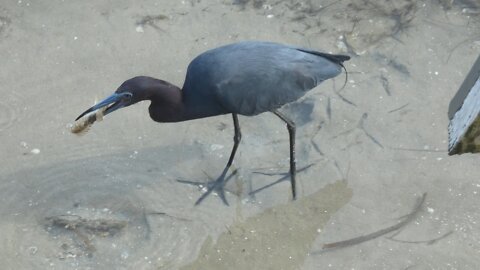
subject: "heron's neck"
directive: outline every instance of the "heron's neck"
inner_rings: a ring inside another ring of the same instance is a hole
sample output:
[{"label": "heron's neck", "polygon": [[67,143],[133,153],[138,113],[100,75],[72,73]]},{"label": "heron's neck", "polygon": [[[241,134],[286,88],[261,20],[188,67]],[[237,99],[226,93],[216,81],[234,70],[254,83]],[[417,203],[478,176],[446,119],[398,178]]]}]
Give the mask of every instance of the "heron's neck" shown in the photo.
[{"label": "heron's neck", "polygon": [[165,81],[158,80],[157,85],[153,88],[149,89],[148,97],[151,101],[151,105],[149,107],[149,112],[150,116],[154,121],[159,122],[177,122],[184,121],[184,116],[185,108],[182,97],[182,92],[180,88],[176,86]]},{"label": "heron's neck", "polygon": [[212,97],[197,96],[198,89],[182,89],[170,83],[158,79],[154,87],[149,87],[146,99],[152,100],[149,109],[150,117],[157,122],[177,122],[208,117],[228,113],[215,102],[217,100]]}]

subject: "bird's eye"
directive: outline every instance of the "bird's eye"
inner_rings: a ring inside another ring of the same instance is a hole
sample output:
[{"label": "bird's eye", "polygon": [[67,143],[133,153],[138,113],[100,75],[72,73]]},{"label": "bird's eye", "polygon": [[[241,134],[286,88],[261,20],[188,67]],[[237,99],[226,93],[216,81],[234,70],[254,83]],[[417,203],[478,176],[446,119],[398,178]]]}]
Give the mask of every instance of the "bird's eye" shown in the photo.
[{"label": "bird's eye", "polygon": [[129,101],[131,100],[133,95],[130,93],[125,93],[123,97],[121,98],[125,101]]}]

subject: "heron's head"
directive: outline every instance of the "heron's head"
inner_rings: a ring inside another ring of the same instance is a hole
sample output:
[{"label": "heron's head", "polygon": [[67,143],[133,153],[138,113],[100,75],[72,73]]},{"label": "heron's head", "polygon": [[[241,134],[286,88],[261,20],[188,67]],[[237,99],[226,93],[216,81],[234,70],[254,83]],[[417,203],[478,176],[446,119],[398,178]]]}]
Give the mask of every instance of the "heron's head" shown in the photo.
[{"label": "heron's head", "polygon": [[143,100],[149,99],[150,94],[148,93],[154,88],[155,79],[153,78],[143,76],[139,76],[128,80],[121,84],[121,86],[111,95],[101,101],[87,110],[77,117],[76,121],[88,113],[101,109],[105,109],[102,115],[106,115],[121,108],[129,106]]}]

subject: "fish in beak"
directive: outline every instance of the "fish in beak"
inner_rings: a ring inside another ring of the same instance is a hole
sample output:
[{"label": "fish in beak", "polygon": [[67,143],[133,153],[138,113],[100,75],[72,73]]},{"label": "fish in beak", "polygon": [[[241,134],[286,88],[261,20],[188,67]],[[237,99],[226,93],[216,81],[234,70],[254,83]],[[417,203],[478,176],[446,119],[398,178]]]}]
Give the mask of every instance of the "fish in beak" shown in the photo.
[{"label": "fish in beak", "polygon": [[103,118],[103,116],[121,108],[131,105],[132,98],[132,94],[128,92],[123,92],[121,93],[115,93],[90,108],[77,117],[74,124],[71,129],[71,132],[78,135],[82,135],[86,133],[95,121],[101,121]]}]

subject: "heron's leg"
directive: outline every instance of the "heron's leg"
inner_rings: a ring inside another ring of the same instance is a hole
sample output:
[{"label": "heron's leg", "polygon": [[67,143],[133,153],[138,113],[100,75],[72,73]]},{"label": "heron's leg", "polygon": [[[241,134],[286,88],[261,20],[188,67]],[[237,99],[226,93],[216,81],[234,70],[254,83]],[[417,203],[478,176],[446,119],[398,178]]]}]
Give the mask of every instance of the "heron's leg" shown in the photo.
[{"label": "heron's leg", "polygon": [[296,198],[296,170],[295,149],[295,135],[296,129],[295,124],[293,121],[283,114],[276,110],[271,111],[287,124],[287,128],[289,133],[290,149],[290,170],[292,194],[294,201]]},{"label": "heron's leg", "polygon": [[232,165],[238,146],[241,140],[241,132],[240,128],[237,114],[234,113],[232,114],[233,118],[234,128],[234,132],[235,132],[233,140],[234,140],[234,145],[231,152],[229,159],[226,166],[225,171]]},{"label": "heron's leg", "polygon": [[217,190],[218,194],[224,203],[228,205],[225,195],[224,190],[224,186],[230,177],[226,179],[225,177],[228,171],[232,164],[239,144],[241,140],[241,132],[237,114],[234,113],[232,114],[234,126],[234,132],[235,132],[233,140],[234,140],[234,145],[231,152],[229,159],[222,173],[219,177],[207,190],[196,202],[195,205],[199,205],[212,191]]}]

